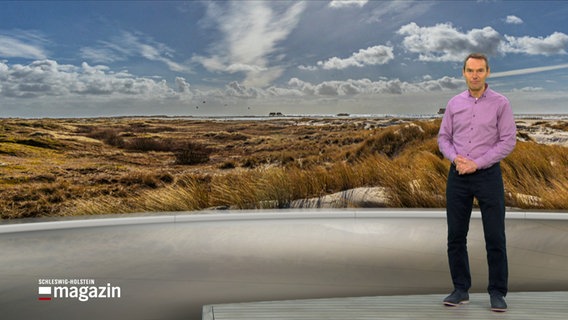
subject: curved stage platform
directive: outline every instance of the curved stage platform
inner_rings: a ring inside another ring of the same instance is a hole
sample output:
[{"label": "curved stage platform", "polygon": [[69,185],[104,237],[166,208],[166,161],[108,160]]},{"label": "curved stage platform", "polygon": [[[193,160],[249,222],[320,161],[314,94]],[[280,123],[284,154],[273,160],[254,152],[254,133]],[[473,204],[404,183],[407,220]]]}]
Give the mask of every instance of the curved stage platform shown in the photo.
[{"label": "curved stage platform", "polygon": [[[165,213],[157,215],[102,217],[53,221],[35,220],[17,223],[5,221],[0,226],[0,247],[2,251],[0,266],[0,308],[5,319],[201,319],[202,306],[207,305],[256,301],[375,296],[445,294],[451,290],[445,250],[446,223],[443,210],[346,209],[342,210],[294,210],[181,213]],[[568,291],[568,213],[538,212],[508,211],[507,229],[511,292],[544,291]],[[478,212],[473,213],[468,241],[474,285],[472,292],[485,292],[487,273],[482,227]],[[78,287],[117,289],[112,297],[88,297],[87,301],[80,301]]]}]

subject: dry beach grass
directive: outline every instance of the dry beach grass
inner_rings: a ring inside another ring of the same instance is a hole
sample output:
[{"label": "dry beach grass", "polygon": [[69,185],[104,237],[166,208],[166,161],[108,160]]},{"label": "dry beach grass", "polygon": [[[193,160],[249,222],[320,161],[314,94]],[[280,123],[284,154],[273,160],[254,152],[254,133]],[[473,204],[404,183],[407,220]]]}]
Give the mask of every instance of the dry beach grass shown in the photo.
[{"label": "dry beach grass", "polygon": [[[240,120],[138,117],[134,118],[60,119],[0,119],[0,211],[3,218],[162,211],[198,210],[208,208],[278,208],[325,205],[329,206],[444,207],[445,179],[449,164],[438,151],[436,137],[440,119],[290,118]],[[568,121],[517,119],[519,141],[515,151],[502,163],[506,188],[508,206],[531,209],[568,209]],[[366,190],[362,201],[359,190]]]}]

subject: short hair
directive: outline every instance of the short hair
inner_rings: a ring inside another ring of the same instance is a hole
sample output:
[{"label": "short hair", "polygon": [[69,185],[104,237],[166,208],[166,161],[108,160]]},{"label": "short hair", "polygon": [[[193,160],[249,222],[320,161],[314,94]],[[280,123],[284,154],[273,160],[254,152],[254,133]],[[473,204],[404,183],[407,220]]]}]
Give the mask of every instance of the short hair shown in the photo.
[{"label": "short hair", "polygon": [[463,70],[465,71],[467,62],[470,58],[475,59],[480,59],[485,61],[486,63],[486,70],[490,69],[489,68],[489,64],[487,56],[483,54],[479,53],[470,53],[465,59],[463,65]]}]

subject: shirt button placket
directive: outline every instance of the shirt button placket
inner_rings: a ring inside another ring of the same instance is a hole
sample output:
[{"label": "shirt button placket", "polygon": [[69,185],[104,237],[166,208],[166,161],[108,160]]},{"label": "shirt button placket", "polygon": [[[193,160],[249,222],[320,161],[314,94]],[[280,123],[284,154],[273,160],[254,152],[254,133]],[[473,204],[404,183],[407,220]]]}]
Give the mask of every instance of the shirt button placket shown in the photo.
[{"label": "shirt button placket", "polygon": [[[473,114],[472,117],[470,124],[471,122],[470,133],[470,137],[474,136],[473,135],[474,130],[475,114]],[[469,140],[470,145],[471,144],[471,140]]]},{"label": "shirt button placket", "polygon": [[[470,132],[470,138],[468,141],[469,145],[468,149],[471,150],[472,146],[472,140],[474,132],[475,118],[475,116],[476,118],[475,111],[472,114]],[[465,155],[468,157],[470,156],[470,152],[469,152]],[[476,98],[475,104],[477,104],[477,100]],[[474,108],[473,110],[475,110]]]}]

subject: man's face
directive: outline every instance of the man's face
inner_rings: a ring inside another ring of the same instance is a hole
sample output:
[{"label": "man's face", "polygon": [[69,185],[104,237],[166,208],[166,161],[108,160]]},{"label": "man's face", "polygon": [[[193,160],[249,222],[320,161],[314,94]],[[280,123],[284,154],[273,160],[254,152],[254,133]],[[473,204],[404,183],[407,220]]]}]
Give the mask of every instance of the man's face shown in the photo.
[{"label": "man's face", "polygon": [[486,79],[489,75],[490,71],[483,59],[470,58],[466,62],[465,68],[463,71],[463,75],[466,81],[468,88],[472,93],[481,92],[483,91],[485,87]]}]

